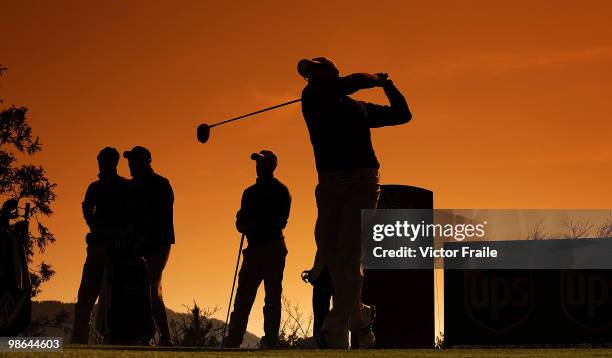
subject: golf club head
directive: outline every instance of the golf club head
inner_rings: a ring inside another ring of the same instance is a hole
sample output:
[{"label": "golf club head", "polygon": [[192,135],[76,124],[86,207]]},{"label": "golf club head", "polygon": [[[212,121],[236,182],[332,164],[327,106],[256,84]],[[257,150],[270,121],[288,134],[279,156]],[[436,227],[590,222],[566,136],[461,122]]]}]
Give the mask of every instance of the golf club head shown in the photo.
[{"label": "golf club head", "polygon": [[197,137],[198,141],[202,143],[206,143],[208,141],[210,134],[210,129],[209,125],[205,124],[202,124],[198,126],[197,131]]}]

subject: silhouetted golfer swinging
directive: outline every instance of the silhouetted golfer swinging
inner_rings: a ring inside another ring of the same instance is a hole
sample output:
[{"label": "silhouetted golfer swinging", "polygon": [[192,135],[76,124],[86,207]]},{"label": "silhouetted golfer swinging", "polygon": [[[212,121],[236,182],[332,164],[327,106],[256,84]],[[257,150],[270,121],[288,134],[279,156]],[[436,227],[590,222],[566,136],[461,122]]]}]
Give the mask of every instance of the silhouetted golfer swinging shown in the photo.
[{"label": "silhouetted golfer swinging", "polygon": [[[374,335],[371,329],[374,314],[372,309],[361,302],[361,288],[363,275],[361,271],[360,209],[376,208],[379,192],[379,165],[371,143],[370,128],[403,124],[411,120],[411,114],[404,98],[385,73],[373,74],[357,73],[341,78],[335,64],[327,58],[319,57],[311,60],[303,59],[298,64],[298,73],[309,81],[302,93],[302,112],[309,131],[314,152],[319,181],[315,192],[318,212],[315,234],[317,249],[311,278],[316,281],[326,267],[329,272],[333,289],[334,300],[333,309],[326,315],[320,333],[298,343],[301,348],[348,348],[348,330],[359,332],[359,344],[361,348],[374,346]],[[359,90],[374,87],[382,87],[391,105],[385,106],[354,100],[348,96]]]}]

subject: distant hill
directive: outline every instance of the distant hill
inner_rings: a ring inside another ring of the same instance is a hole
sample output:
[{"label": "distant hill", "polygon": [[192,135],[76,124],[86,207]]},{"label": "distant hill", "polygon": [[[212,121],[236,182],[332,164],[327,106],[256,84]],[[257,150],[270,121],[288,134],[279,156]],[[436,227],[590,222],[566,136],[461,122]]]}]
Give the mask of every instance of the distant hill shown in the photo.
[{"label": "distant hill", "polygon": [[[67,318],[61,327],[52,327],[46,326],[41,328],[43,336],[54,337],[58,337],[63,336],[66,343],[70,342],[70,334],[72,330],[74,303],[66,303],[58,301],[34,301],[32,308],[32,320],[43,317],[53,317],[63,311],[67,312]],[[259,338],[250,332],[246,332],[244,338],[242,348],[256,348],[259,343]],[[182,322],[183,318],[187,318],[187,313],[178,313],[167,308],[168,321]],[[220,328],[225,324],[220,320],[212,318],[213,325],[213,329]]]}]

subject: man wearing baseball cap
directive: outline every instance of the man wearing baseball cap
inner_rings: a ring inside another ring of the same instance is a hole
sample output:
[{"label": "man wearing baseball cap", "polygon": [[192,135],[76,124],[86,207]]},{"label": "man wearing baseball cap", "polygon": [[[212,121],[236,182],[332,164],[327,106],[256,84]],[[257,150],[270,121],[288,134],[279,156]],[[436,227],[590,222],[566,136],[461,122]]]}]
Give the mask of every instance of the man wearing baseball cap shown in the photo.
[{"label": "man wearing baseball cap", "polygon": [[120,153],[113,147],[104,147],[97,156],[99,172],[97,180],[88,186],[82,206],[83,216],[90,231],[86,236],[87,250],[87,256],[83,267],[82,278],[78,292],[77,302],[75,306],[73,328],[71,342],[78,344],[87,344],[89,339],[91,311],[99,294],[108,253],[108,247],[113,239],[127,231],[128,223],[126,219],[127,199],[130,181],[118,175],[117,168]]},{"label": "man wearing baseball cap", "polygon": [[160,333],[159,345],[165,346],[172,345],[162,292],[162,274],[169,257],[171,245],[175,243],[173,219],[173,209],[174,195],[169,180],[154,172],[151,165],[152,159],[150,151],[144,147],[136,146],[132,150],[126,151],[122,154],[128,161],[130,172],[132,177],[131,184],[131,194],[130,209],[133,214],[134,228],[137,236],[142,238],[144,255],[148,267],[151,287],[151,299],[153,316]]},{"label": "man wearing baseball cap", "polygon": [[238,231],[246,235],[248,246],[243,252],[243,262],[239,274],[237,291],[229,326],[229,332],[224,341],[224,347],[240,347],[247,327],[248,318],[260,284],[264,282],[265,293],[264,318],[264,336],[259,343],[262,348],[271,348],[277,345],[281,314],[282,280],[287,252],[283,232],[288,220],[291,203],[291,197],[287,187],[273,176],[277,165],[277,156],[269,150],[263,150],[250,156],[256,163],[257,182],[245,190],[242,197],[241,207],[237,214],[236,226]]},{"label": "man wearing baseball cap", "polygon": [[[302,92],[302,111],[312,142],[319,181],[315,193],[318,211],[315,233],[317,249],[310,279],[317,280],[325,268],[329,273],[333,288],[334,302],[332,310],[326,315],[320,333],[299,343],[302,348],[348,348],[348,330],[359,332],[359,347],[374,346],[374,337],[371,327],[374,314],[372,309],[361,302],[361,287],[362,283],[360,229],[360,210],[376,208],[379,192],[379,164],[372,145],[370,129],[407,123],[412,117],[405,99],[385,73],[372,74],[357,73],[342,77],[338,68],[332,60],[324,57],[299,60],[297,71],[309,82]],[[360,90],[375,87],[382,88],[389,101],[390,105],[379,105],[352,99],[350,95]]]}]

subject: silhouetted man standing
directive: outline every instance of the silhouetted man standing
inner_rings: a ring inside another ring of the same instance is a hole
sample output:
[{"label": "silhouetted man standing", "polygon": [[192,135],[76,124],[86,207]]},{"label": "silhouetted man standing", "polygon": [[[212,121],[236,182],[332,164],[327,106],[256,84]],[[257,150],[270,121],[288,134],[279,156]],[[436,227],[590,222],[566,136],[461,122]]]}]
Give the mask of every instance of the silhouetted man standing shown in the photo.
[{"label": "silhouetted man standing", "polygon": [[[386,74],[373,74],[358,73],[343,77],[339,77],[339,71],[331,60],[322,57],[309,60],[300,60],[297,71],[309,82],[302,92],[302,111],[312,142],[319,179],[315,194],[318,208],[318,217],[315,230],[317,249],[311,278],[316,280],[326,267],[329,272],[333,287],[334,301],[333,308],[325,318],[320,334],[301,342],[302,348],[348,348],[348,330],[359,332],[360,348],[374,345],[374,337],[371,327],[374,312],[360,302],[362,283],[360,229],[360,209],[376,208],[379,192],[379,163],[372,147],[370,129],[379,127],[403,124],[411,120],[411,114],[404,98]],[[382,86],[391,106],[384,106],[355,100],[348,96],[359,90]]]},{"label": "silhouetted man standing", "polygon": [[78,293],[78,298],[75,308],[72,338],[72,343],[87,344],[89,336],[91,311],[100,291],[108,253],[108,248],[114,238],[125,234],[128,224],[126,217],[126,201],[128,193],[129,181],[117,174],[117,166],[119,159],[119,153],[115,148],[107,147],[100,151],[97,157],[99,170],[99,179],[89,185],[82,206],[83,216],[90,230],[86,237],[87,247],[87,254],[82,274],[82,278]]},{"label": "silhouetted man standing", "polygon": [[162,274],[167,262],[170,252],[171,245],[175,243],[173,220],[173,208],[174,196],[172,188],[167,179],[155,173],[151,165],[152,158],[149,150],[140,146],[135,146],[131,151],[127,151],[123,154],[128,160],[131,176],[134,178],[130,181],[131,187],[131,197],[133,216],[135,221],[134,226],[135,234],[141,239],[143,247],[143,255],[147,263],[151,286],[151,297],[153,316],[160,333],[160,345],[172,345],[162,293]]},{"label": "silhouetted man standing", "polygon": [[236,224],[238,231],[246,235],[248,242],[248,247],[243,250],[243,262],[239,273],[238,286],[234,306],[229,325],[229,333],[224,342],[225,347],[238,347],[242,342],[248,321],[248,317],[257,293],[258,288],[263,279],[265,289],[264,322],[264,329],[265,335],[261,340],[260,344],[262,348],[274,347],[277,343],[281,316],[281,301],[283,273],[287,251],[282,230],[285,228],[290,213],[291,198],[287,187],[274,177],[273,173],[277,165],[277,158],[273,152],[266,150],[252,154],[251,159],[256,161],[257,182],[245,190],[242,197],[241,207],[237,214]]}]

